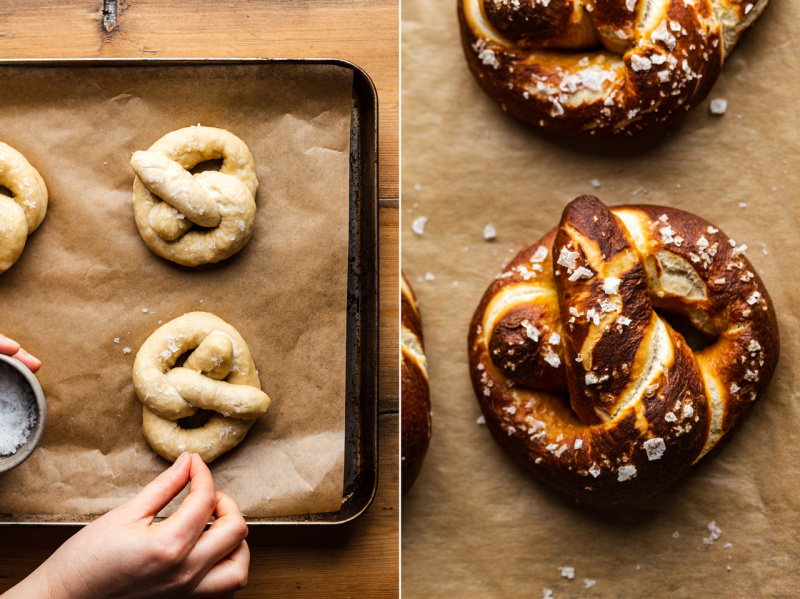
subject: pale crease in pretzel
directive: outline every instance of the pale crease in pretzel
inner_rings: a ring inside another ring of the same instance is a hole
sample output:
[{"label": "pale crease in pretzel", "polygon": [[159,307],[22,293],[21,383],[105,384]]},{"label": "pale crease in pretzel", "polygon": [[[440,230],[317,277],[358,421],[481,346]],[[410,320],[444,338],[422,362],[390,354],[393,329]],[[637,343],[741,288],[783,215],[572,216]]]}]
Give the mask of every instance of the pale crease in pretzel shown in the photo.
[{"label": "pale crease in pretzel", "polygon": [[[262,391],[249,349],[239,333],[221,319],[209,313],[193,312],[177,318],[156,330],[142,345],[134,360],[133,381],[137,395],[144,405],[143,428],[146,439],[155,451],[167,459],[174,460],[183,451],[196,451],[208,463],[240,442],[255,420],[265,414],[270,404],[270,398]],[[218,412],[203,426],[196,429],[182,429],[176,420],[194,415],[199,408]],[[192,351],[182,367],[175,367],[177,360],[188,351]]]},{"label": "pale crease in pretzel", "polygon": [[768,1],[742,2],[738,0],[605,0],[459,0],[462,41],[466,58],[481,87],[507,111],[530,123],[571,135],[630,135],[661,127],[701,101],[709,91],[724,61],[743,31],[758,18]]},{"label": "pale crease in pretzel", "polygon": [[[560,228],[518,254],[487,290],[470,326],[470,364],[473,384],[488,425],[496,440],[535,476],[571,495],[605,501],[634,500],[665,489],[739,424],[753,402],[764,392],[778,360],[779,342],[776,317],[766,289],[745,257],[718,228],[690,213],[652,206],[625,206],[609,210],[595,198],[583,196],[566,207]],[[716,341],[695,353],[653,308],[681,314]],[[543,346],[555,337],[554,351],[566,362],[550,369],[542,362]],[[510,353],[518,366],[520,353],[541,364],[521,374],[508,366]],[[542,262],[543,270],[533,273],[525,269],[543,245],[554,259]],[[571,273],[587,266],[595,276],[571,280]],[[558,304],[540,290],[558,288]],[[535,341],[524,335],[528,325],[540,331]],[[566,384],[555,384],[562,368],[567,367]],[[664,448],[656,458],[643,443]],[[556,260],[566,249],[575,260]]]},{"label": "pale crease in pretzel", "polygon": [[[150,249],[163,258],[188,266],[219,262],[241,250],[251,237],[255,219],[255,194],[258,187],[252,155],[242,140],[227,131],[209,127],[188,127],[166,134],[146,151],[135,152],[130,163],[136,174],[133,188],[135,217],[141,236]],[[193,175],[187,171],[201,162],[221,158],[223,162],[218,172],[208,171]],[[192,228],[193,223],[205,229]]]},{"label": "pale crease in pretzel", "polygon": [[0,185],[8,189],[13,194],[13,199],[0,194],[0,273],[6,272],[19,258],[29,235],[35,231],[44,219],[48,203],[48,193],[46,185],[38,172],[21,153],[0,141]]}]

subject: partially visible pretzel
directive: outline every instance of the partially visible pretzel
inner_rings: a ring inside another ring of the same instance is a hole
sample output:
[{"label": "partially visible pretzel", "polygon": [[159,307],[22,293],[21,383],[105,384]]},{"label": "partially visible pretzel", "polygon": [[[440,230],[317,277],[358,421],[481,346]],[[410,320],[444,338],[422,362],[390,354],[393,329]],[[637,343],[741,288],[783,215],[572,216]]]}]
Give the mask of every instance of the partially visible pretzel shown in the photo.
[{"label": "partially visible pretzel", "polygon": [[[185,128],[167,134],[145,151],[134,152],[130,163],[136,175],[133,188],[133,199],[136,222],[143,240],[153,252],[162,257],[185,266],[219,262],[240,251],[249,240],[253,230],[256,210],[255,197],[258,186],[253,158],[245,143],[234,135],[222,129],[198,126]],[[220,171],[208,171],[193,175],[188,171],[199,163],[222,158]],[[193,224],[208,230],[193,229]]]},{"label": "partially visible pretzel", "polygon": [[[143,431],[148,442],[157,453],[172,462],[184,451],[198,453],[207,464],[239,444],[256,420],[265,414],[270,404],[270,399],[262,390],[249,348],[242,337],[232,326],[210,313],[192,312],[177,318],[157,329],[145,342],[136,355],[133,370],[134,388],[143,405]],[[177,420],[195,415],[198,408],[216,411],[203,427],[183,429]],[[192,350],[182,367],[175,367],[177,359]]]},{"label": "partially visible pretzel", "polygon": [[463,48],[470,68],[482,88],[507,111],[526,122],[561,133],[579,136],[633,135],[661,127],[679,117],[705,98],[718,76],[723,62],[742,34],[761,15],[769,0],[458,0]]},{"label": "partially visible pretzel", "polygon": [[401,378],[402,435],[401,446],[401,481],[403,494],[408,492],[419,474],[428,448],[431,434],[431,409],[427,362],[423,345],[422,321],[416,303],[416,298],[406,278],[402,274],[401,279]]},{"label": "partially visible pretzel", "polygon": [[[642,498],[667,488],[740,423],[753,403],[765,391],[778,361],[779,339],[775,312],[763,283],[739,246],[706,220],[679,210],[645,205],[608,208],[594,197],[582,196],[565,207],[560,226],[518,254],[488,288],[473,317],[469,333],[470,375],[488,426],[498,443],[535,477],[574,497],[604,501],[628,501]],[[695,354],[654,308],[683,315],[700,331],[717,340]]]},{"label": "partially visible pretzel", "polygon": [[7,188],[13,194],[12,199],[0,194],[0,274],[9,269],[19,258],[24,248],[28,236],[34,232],[45,218],[48,202],[48,193],[47,188],[40,174],[26,159],[21,153],[0,141],[0,186]]}]

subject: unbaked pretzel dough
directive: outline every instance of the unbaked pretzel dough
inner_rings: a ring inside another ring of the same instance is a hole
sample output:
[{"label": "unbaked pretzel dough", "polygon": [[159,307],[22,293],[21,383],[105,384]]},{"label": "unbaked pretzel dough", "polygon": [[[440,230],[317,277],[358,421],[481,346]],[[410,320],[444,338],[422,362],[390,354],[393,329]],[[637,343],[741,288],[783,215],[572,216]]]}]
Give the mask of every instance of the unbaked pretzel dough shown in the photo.
[{"label": "unbaked pretzel dough", "polygon": [[0,194],[0,274],[9,269],[19,258],[24,248],[27,238],[41,223],[44,219],[48,203],[48,194],[46,185],[38,172],[21,153],[0,141],[0,186],[6,187],[13,195],[13,199]]},{"label": "unbaked pretzel dough", "polygon": [[[186,266],[220,262],[238,252],[250,239],[254,225],[256,208],[255,197],[258,186],[253,158],[245,143],[230,132],[216,128],[195,126],[184,128],[167,134],[145,151],[134,152],[130,163],[136,175],[133,188],[133,200],[136,223],[142,237],[149,248],[159,256]],[[223,162],[219,171],[208,171],[193,175],[188,170],[202,162],[221,158]],[[205,228],[200,231],[192,225]]]},{"label": "unbaked pretzel dough", "polygon": [[[177,318],[157,329],[145,342],[136,355],[133,371],[133,381],[136,392],[143,405],[143,432],[153,451],[173,462],[184,451],[199,454],[205,462],[209,463],[241,442],[256,419],[264,415],[270,404],[270,398],[261,389],[259,379],[248,347],[241,335],[229,324],[212,314],[203,312],[192,312]],[[217,411],[204,426],[192,429],[183,429],[176,420],[194,415],[198,408]],[[175,367],[176,361],[188,351],[192,351],[182,367]]]}]

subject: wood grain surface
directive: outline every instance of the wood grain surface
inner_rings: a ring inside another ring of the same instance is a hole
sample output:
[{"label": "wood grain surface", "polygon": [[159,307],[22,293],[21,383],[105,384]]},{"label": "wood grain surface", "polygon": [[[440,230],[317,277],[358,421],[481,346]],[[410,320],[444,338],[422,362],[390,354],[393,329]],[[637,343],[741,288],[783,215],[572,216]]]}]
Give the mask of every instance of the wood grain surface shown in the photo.
[{"label": "wood grain surface", "polygon": [[[224,57],[343,58],[363,68],[375,82],[379,96],[381,321],[379,422],[380,470],[377,496],[368,511],[352,523],[337,526],[253,528],[248,538],[252,555],[249,585],[236,597],[376,597],[399,596],[398,376],[397,347],[399,253],[398,240],[399,208],[399,0],[267,0],[128,0],[3,0],[0,4],[0,58],[154,57]],[[0,594],[31,572],[78,529],[74,527],[0,527]]]}]

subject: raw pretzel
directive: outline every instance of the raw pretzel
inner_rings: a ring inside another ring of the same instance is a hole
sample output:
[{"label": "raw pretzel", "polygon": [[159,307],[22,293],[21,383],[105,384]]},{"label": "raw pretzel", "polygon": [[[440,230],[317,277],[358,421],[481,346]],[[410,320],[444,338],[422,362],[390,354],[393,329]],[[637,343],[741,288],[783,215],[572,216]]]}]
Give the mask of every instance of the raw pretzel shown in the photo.
[{"label": "raw pretzel", "polygon": [[[219,262],[241,250],[250,238],[254,227],[256,207],[255,196],[258,186],[253,158],[248,148],[241,139],[222,129],[198,126],[181,129],[167,134],[145,151],[134,152],[130,163],[136,175],[133,187],[133,200],[136,223],[142,238],[151,250],[162,257],[185,266]],[[220,171],[208,171],[193,175],[187,171],[201,162],[222,158]],[[205,228],[200,231],[192,225]]]},{"label": "raw pretzel", "polygon": [[0,142],[0,186],[6,187],[13,195],[13,199],[0,194],[0,274],[9,269],[19,258],[24,248],[28,236],[34,232],[45,218],[48,202],[48,193],[46,185],[37,170],[17,151],[4,143]]},{"label": "raw pretzel", "polygon": [[[232,326],[210,313],[192,312],[177,318],[157,329],[145,342],[136,355],[133,371],[133,381],[136,392],[143,404],[143,431],[148,442],[157,453],[172,462],[184,451],[198,453],[207,464],[239,444],[256,419],[264,415],[270,404],[270,398],[262,391],[249,349],[242,337]],[[176,420],[194,415],[198,408],[217,412],[201,428],[183,429]],[[188,351],[192,351],[182,367],[175,367],[176,360]]]},{"label": "raw pretzel", "polygon": [[[473,316],[469,337],[471,378],[488,426],[498,443],[537,478],[572,496],[603,501],[622,501],[640,499],[668,487],[740,423],[753,403],[765,391],[778,361],[779,339],[776,317],[768,292],[740,247],[708,221],[679,210],[645,205],[608,208],[595,198],[583,195],[566,207],[559,227],[519,253],[490,286]],[[693,352],[679,334],[654,311],[654,307],[685,316],[697,330],[716,340],[702,351]]]}]

